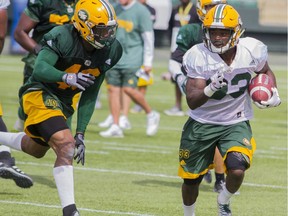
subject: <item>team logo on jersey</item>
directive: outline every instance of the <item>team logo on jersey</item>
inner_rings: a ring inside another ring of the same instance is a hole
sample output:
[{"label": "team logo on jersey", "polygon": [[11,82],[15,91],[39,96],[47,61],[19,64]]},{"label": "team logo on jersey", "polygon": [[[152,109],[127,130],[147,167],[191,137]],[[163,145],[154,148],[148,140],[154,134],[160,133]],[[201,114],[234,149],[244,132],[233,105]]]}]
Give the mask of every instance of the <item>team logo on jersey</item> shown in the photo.
[{"label": "team logo on jersey", "polygon": [[111,65],[111,59],[108,59],[104,62],[108,65]]},{"label": "team logo on jersey", "polygon": [[89,66],[91,65],[91,61],[89,60],[85,60],[84,65]]},{"label": "team logo on jersey", "polygon": [[88,20],[88,13],[84,10],[79,10],[78,15],[79,19],[84,22]]},{"label": "team logo on jersey", "polygon": [[246,146],[251,146],[251,144],[247,138],[243,138],[243,144]]}]

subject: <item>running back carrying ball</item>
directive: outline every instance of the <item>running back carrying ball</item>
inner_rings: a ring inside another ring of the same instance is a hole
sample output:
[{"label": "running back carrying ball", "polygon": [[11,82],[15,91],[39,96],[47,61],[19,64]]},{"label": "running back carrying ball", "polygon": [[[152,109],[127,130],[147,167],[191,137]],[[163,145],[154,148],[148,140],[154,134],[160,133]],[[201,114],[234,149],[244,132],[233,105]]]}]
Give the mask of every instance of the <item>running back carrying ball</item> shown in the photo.
[{"label": "running back carrying ball", "polygon": [[249,94],[253,101],[260,103],[262,102],[260,101],[266,101],[270,99],[273,93],[272,92],[271,88],[274,87],[273,82],[268,75],[264,74],[260,74],[252,78],[248,88]]}]

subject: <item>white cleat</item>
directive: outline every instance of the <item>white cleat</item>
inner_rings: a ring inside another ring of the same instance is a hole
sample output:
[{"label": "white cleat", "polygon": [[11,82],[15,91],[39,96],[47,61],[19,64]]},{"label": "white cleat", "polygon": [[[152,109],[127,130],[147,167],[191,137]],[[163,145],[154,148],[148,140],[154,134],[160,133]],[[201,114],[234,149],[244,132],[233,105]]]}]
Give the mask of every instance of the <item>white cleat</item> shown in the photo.
[{"label": "white cleat", "polygon": [[146,132],[147,136],[152,136],[156,134],[158,130],[160,119],[160,114],[158,112],[154,111],[153,111],[147,115],[147,127]]},{"label": "white cleat", "polygon": [[121,117],[120,115],[119,121],[119,125],[121,129],[125,130],[129,130],[133,127],[131,127],[131,123],[130,122],[126,116],[122,115]]},{"label": "white cleat", "polygon": [[113,123],[113,118],[111,114],[109,114],[109,115],[104,121],[99,123],[98,126],[102,128],[106,128],[110,127]]},{"label": "white cleat", "polygon": [[99,132],[100,136],[107,138],[122,138],[124,137],[122,129],[117,125],[116,124],[112,124],[110,128],[108,130],[100,132],[100,134]]}]

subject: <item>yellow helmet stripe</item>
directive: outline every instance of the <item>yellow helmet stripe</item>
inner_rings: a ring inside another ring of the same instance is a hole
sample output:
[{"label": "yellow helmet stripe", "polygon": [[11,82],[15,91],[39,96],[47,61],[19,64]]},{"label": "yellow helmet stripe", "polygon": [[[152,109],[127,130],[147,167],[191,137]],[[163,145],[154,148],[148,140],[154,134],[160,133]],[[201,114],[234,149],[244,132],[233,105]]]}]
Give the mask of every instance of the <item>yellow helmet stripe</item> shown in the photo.
[{"label": "yellow helmet stripe", "polygon": [[108,14],[108,20],[110,21],[114,20],[114,16],[113,11],[110,7],[110,5],[105,1],[107,0],[99,0],[105,8]]}]

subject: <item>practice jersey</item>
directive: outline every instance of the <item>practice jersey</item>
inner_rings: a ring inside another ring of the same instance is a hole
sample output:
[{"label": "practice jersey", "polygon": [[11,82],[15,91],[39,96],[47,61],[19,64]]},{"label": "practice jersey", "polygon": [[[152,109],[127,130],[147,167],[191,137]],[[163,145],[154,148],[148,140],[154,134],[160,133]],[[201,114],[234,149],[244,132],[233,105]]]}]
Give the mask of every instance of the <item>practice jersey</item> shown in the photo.
[{"label": "practice jersey", "polygon": [[131,68],[139,68],[143,65],[144,52],[144,48],[143,44],[142,33],[147,32],[153,32],[153,25],[152,20],[147,17],[151,16],[150,12],[145,6],[138,2],[136,2],[128,6],[124,7],[119,4],[115,7],[115,11],[117,16],[118,27],[116,37],[121,44],[123,48],[123,56],[114,68],[119,69],[124,69],[128,67]]},{"label": "practice jersey", "polygon": [[189,112],[189,116],[199,122],[204,123],[220,125],[231,125],[243,121],[250,120],[253,116],[253,111],[250,97],[248,91],[248,85],[255,72],[259,72],[264,66],[268,58],[267,47],[261,41],[248,37],[239,40],[235,57],[231,65],[227,66],[226,64],[217,53],[213,53],[208,50],[203,43],[194,46],[183,56],[183,66],[187,72],[187,76],[191,78],[204,79],[207,81],[207,85],[211,82],[210,77],[223,66],[231,69],[224,73],[224,78],[227,82],[227,86],[216,92],[208,100],[205,104]]},{"label": "practice jersey", "polygon": [[[71,22],[71,19],[74,14],[74,8],[77,1],[71,0],[63,1],[65,0],[28,0],[27,6],[24,11],[25,14],[37,23],[35,27],[32,32],[32,38],[38,43],[40,42],[44,34],[51,30],[53,27]],[[33,68],[34,63],[35,59],[35,55],[31,53],[26,57],[22,59],[29,67]]]},{"label": "practice jersey", "polygon": [[202,30],[201,23],[192,23],[190,24],[189,24],[182,26],[179,30],[176,40],[177,47],[175,51],[171,53],[171,59],[176,61],[181,64],[182,64],[184,54],[194,45],[202,42]]},{"label": "practice jersey", "polygon": [[[87,88],[82,94],[87,94],[87,90],[91,94],[91,100],[95,98],[96,102],[95,92],[96,92],[96,96],[105,77],[105,72],[113,67],[121,57],[122,53],[122,49],[120,44],[116,39],[113,43],[110,48],[96,49],[91,53],[88,53],[84,48],[82,38],[72,24],[66,24],[66,25],[54,27],[51,31],[44,35],[43,42],[43,49],[47,49],[57,54],[59,58],[54,66],[56,73],[52,73],[45,75],[45,80],[39,80],[38,78],[39,74],[43,74],[40,67],[38,71],[36,67],[32,75],[27,82],[20,88],[19,95],[21,97],[25,93],[36,90],[43,89],[51,95],[57,96],[61,101],[66,117],[71,116],[74,111],[72,107],[72,100],[74,95],[80,92],[78,88],[69,86],[60,79],[62,81],[56,82],[53,80],[59,80],[57,76],[62,76],[61,72],[74,73],[82,72],[85,73],[89,73],[95,76],[96,78],[93,85]],[[40,56],[41,56],[41,51],[36,61],[36,66]],[[96,90],[91,92],[90,88],[94,88]]]},{"label": "practice jersey", "polygon": [[7,8],[10,4],[10,0],[0,0],[0,9],[7,9]]}]

